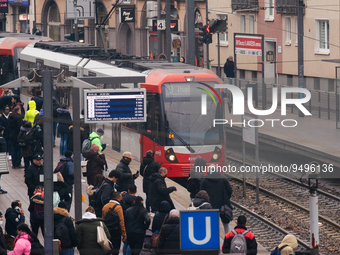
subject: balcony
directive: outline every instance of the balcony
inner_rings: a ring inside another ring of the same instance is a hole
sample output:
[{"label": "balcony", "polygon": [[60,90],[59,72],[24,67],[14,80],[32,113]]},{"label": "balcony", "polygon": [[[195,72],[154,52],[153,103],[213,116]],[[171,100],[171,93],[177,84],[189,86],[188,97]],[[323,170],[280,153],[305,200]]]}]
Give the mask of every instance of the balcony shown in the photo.
[{"label": "balcony", "polygon": [[232,0],[232,11],[242,11],[257,12],[259,8],[259,5],[258,0]]},{"label": "balcony", "polygon": [[277,14],[293,15],[297,15],[298,13],[298,1],[300,0],[276,0],[276,10]]}]

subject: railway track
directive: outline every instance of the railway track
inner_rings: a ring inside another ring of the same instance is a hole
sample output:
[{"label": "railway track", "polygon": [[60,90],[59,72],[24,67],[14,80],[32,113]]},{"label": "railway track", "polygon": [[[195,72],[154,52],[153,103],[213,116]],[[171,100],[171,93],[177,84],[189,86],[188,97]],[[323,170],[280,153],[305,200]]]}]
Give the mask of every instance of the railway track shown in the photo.
[{"label": "railway track", "polygon": [[[270,251],[280,244],[283,238],[288,234],[293,234],[288,231],[283,229],[277,225],[273,223],[267,219],[257,214],[235,202],[231,201],[232,207],[233,205],[233,210],[234,218],[236,218],[240,215],[245,215],[247,218],[248,226],[250,226],[250,230],[254,233],[256,240],[265,248]],[[309,244],[302,240],[298,239],[298,247],[294,250],[309,250]]]},{"label": "railway track", "polygon": [[[284,228],[292,230],[296,236],[298,236],[303,240],[309,240],[309,211],[308,207],[309,203],[309,190],[306,184],[298,184],[294,179],[271,178],[260,179],[260,199],[261,203],[257,205],[255,199],[255,179],[247,179],[247,194],[251,194],[245,198],[240,196],[236,198],[241,201],[245,206],[270,219]],[[340,251],[340,221],[339,217],[340,207],[340,199],[333,195],[323,191],[318,191],[319,199],[319,214],[320,250],[325,254],[338,254]],[[234,179],[229,180],[235,190],[240,191],[235,194],[242,194],[243,184],[240,175],[228,175]],[[243,165],[239,160],[228,158],[231,164],[238,166]]]}]

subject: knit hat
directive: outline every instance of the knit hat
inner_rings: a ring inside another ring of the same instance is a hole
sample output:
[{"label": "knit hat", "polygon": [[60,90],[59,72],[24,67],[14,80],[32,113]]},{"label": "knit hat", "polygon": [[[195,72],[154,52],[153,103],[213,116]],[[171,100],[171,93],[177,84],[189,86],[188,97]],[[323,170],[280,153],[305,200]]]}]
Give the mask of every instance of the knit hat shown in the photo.
[{"label": "knit hat", "polygon": [[96,132],[98,135],[104,135],[104,133],[103,129],[99,128],[98,128]]},{"label": "knit hat", "polygon": [[232,59],[233,57],[231,55],[226,59]]},{"label": "knit hat", "polygon": [[72,156],[73,152],[69,150],[66,150],[65,152],[65,156],[66,158],[70,158]]},{"label": "knit hat", "polygon": [[174,209],[172,209],[169,214],[169,218],[179,218],[180,216],[180,214],[178,210]]},{"label": "knit hat", "polygon": [[92,143],[91,146],[91,150],[93,151],[97,151],[98,153],[99,149],[99,146],[94,143]]},{"label": "knit hat", "polygon": [[59,208],[62,208],[67,209],[67,205],[65,201],[60,201],[58,205]]}]

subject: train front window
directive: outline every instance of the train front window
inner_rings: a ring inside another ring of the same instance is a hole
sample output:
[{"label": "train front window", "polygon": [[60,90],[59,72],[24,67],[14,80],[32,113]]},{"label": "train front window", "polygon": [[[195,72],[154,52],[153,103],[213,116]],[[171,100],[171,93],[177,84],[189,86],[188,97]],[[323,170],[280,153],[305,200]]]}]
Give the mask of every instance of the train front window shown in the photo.
[{"label": "train front window", "polygon": [[[221,113],[222,109],[216,94],[214,99],[208,95],[206,97],[206,115],[202,115],[201,108],[202,94],[204,94],[207,87],[199,83],[192,82],[190,83],[167,83],[163,84],[162,89],[165,116],[166,120],[166,129],[168,134],[167,141],[167,145],[172,146],[176,146],[211,145],[222,144],[222,127],[213,128],[213,120],[221,118]],[[213,87],[215,83],[211,82],[204,82]]]}]

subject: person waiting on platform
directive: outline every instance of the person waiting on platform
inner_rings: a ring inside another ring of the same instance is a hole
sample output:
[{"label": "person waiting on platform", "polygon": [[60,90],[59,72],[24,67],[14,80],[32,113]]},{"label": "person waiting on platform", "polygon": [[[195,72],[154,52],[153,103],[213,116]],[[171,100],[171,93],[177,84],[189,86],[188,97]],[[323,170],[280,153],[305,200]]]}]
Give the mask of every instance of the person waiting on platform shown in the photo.
[{"label": "person waiting on platform", "polygon": [[134,184],[134,180],[139,176],[139,170],[136,174],[132,174],[131,170],[129,166],[133,158],[131,152],[126,151],[125,153],[124,151],[122,158],[116,168],[116,170],[120,172],[121,173],[121,177],[117,182],[117,190],[121,192],[125,191],[126,192],[128,191],[128,187],[133,184]]},{"label": "person waiting on platform", "polygon": [[[222,249],[223,253],[240,253],[244,254],[245,253],[248,255],[256,255],[257,253],[257,243],[255,237],[253,233],[247,230],[246,225],[247,227],[247,220],[246,216],[242,215],[240,215],[237,220],[236,223],[236,227],[225,235],[224,242],[222,246]],[[241,247],[237,246],[236,243],[233,243],[233,239],[237,234],[241,234],[244,236],[246,243]],[[240,251],[241,248],[241,253]]]},{"label": "person waiting on platform", "polygon": [[7,234],[13,237],[13,242],[14,240],[14,239],[17,235],[17,227],[20,223],[24,223],[25,221],[24,211],[22,209],[22,205],[20,201],[18,200],[16,200],[11,203],[11,207],[7,209],[5,214],[6,222],[5,229]]}]

